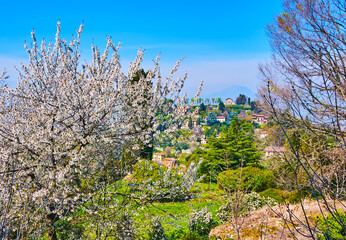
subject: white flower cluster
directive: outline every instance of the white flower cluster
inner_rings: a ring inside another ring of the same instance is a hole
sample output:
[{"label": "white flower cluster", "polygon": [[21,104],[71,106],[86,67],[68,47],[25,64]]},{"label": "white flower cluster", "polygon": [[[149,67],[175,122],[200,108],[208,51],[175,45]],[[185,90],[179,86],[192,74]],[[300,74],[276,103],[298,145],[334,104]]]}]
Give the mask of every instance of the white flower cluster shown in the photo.
[{"label": "white flower cluster", "polygon": [[265,206],[273,206],[277,205],[277,202],[273,199],[269,197],[264,197],[260,195],[256,192],[250,192],[252,193],[242,195],[242,194],[237,195],[237,197],[234,196],[229,199],[226,203],[222,204],[218,211],[216,215],[220,220],[222,222],[228,222],[232,217],[241,215],[246,214],[259,209]]},{"label": "white flower cluster", "polygon": [[189,222],[188,226],[191,232],[194,232],[202,236],[204,236],[208,235],[210,231],[215,225],[215,223],[212,217],[212,213],[208,211],[208,207],[205,207],[200,210],[196,210],[191,213],[189,218]]},{"label": "white flower cluster", "polygon": [[[60,38],[60,23],[58,23],[54,42],[38,44],[34,32],[32,32],[33,44],[25,46],[29,56],[29,64],[20,66],[18,87],[11,89],[2,83],[0,87],[0,194],[7,205],[6,219],[15,219],[10,226],[17,228],[19,234],[36,234],[49,229],[49,234],[54,234],[54,224],[65,215],[74,210],[76,206],[105,191],[108,199],[103,199],[100,207],[119,193],[111,190],[105,186],[120,179],[130,171],[137,159],[139,149],[146,145],[150,145],[157,134],[156,130],[163,118],[168,126],[179,125],[184,119],[183,105],[185,98],[180,95],[186,76],[173,80],[179,61],[166,80],[162,81],[158,60],[154,61],[154,68],[149,70],[145,76],[141,75],[138,81],[133,80],[139,70],[145,51],[139,50],[135,61],[131,63],[127,75],[122,73],[118,52],[120,45],[115,46],[109,37],[103,54],[96,47],[92,45],[92,63],[81,64],[80,38],[83,25],[77,31],[77,35],[69,42]],[[95,201],[89,212],[96,216],[100,212]],[[124,158],[125,154],[132,156],[131,160]]]},{"label": "white flower cluster", "polygon": [[200,161],[197,165],[193,161],[188,168],[182,172],[180,172],[173,168],[168,168],[166,171],[160,168],[160,172],[158,176],[154,179],[148,179],[138,183],[138,189],[142,194],[141,196],[143,200],[146,199],[150,199],[150,201],[171,200],[186,200],[192,197],[190,190],[198,180],[197,177],[197,171],[202,161]]},{"label": "white flower cluster", "polygon": [[151,221],[151,228],[149,232],[149,238],[152,240],[164,240],[168,239],[164,231],[164,229],[161,223],[161,218],[159,217],[154,217]]}]

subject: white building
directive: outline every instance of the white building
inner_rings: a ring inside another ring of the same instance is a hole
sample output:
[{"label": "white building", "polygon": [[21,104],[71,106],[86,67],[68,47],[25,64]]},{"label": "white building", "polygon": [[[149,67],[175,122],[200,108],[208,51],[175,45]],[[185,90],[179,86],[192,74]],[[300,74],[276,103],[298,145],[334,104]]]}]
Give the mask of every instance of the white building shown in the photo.
[{"label": "white building", "polygon": [[217,121],[218,121],[222,123],[226,121],[226,117],[222,116],[218,116],[216,117]]},{"label": "white building", "polygon": [[232,100],[234,99],[228,98],[224,101],[224,104],[225,106],[230,105],[235,105],[235,102]]}]

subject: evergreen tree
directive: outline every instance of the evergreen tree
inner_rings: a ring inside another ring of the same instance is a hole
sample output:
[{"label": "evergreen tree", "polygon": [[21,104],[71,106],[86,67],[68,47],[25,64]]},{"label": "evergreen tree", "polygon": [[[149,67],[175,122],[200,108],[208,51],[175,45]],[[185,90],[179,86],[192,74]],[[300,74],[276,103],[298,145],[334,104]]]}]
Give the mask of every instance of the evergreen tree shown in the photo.
[{"label": "evergreen tree", "polygon": [[242,105],[246,104],[247,100],[247,97],[245,95],[241,94],[236,98],[236,104],[238,105]]},{"label": "evergreen tree", "polygon": [[205,107],[204,103],[201,103],[199,107],[199,113],[207,111],[206,110],[206,105]]},{"label": "evergreen tree", "polygon": [[224,112],[225,108],[225,106],[223,102],[221,101],[220,100],[218,107],[218,109],[222,112]]},{"label": "evergreen tree", "polygon": [[[221,133],[220,138],[209,138],[209,149],[199,170],[200,173],[206,175],[208,181],[210,176],[214,181],[218,173],[230,169],[235,169],[240,167],[253,166],[257,165],[260,157],[260,154],[255,145],[255,140],[253,136],[251,124],[242,119],[234,118],[229,127]],[[210,171],[214,173],[211,177]]]},{"label": "evergreen tree", "polygon": [[225,122],[227,123],[225,124],[230,124],[233,119],[233,118],[237,116],[237,113],[233,111],[229,113],[228,117],[227,117]]},{"label": "evergreen tree", "polygon": [[209,114],[207,118],[207,125],[210,126],[211,126],[217,123],[216,114],[212,112],[210,113]]}]

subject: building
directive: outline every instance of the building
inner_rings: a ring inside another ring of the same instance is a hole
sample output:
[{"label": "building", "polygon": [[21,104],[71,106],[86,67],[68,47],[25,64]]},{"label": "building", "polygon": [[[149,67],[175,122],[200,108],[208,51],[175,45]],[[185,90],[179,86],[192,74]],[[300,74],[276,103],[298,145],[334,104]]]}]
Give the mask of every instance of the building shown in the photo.
[{"label": "building", "polygon": [[253,114],[252,118],[253,122],[260,124],[260,125],[265,124],[268,122],[268,117],[264,115]]},{"label": "building", "polygon": [[261,132],[260,130],[259,137],[261,139],[263,139],[267,136],[268,132],[269,131],[263,130]]},{"label": "building", "polygon": [[235,102],[232,100],[234,99],[228,98],[224,101],[224,105],[227,106],[231,105],[235,105]]},{"label": "building", "polygon": [[163,161],[164,157],[165,159],[165,154],[164,153],[160,153],[156,152],[154,153],[153,154],[153,159],[151,159],[155,162]]},{"label": "building", "polygon": [[182,153],[189,154],[193,153],[192,152],[192,151],[193,150],[189,149],[184,150],[183,148]]},{"label": "building", "polygon": [[170,167],[174,167],[177,166],[177,160],[174,158],[164,158],[163,163],[163,165],[170,168]]},{"label": "building", "polygon": [[283,156],[285,151],[285,148],[283,147],[279,147],[269,146],[264,149],[265,154],[265,158],[274,157],[272,156],[278,155]]},{"label": "building", "polygon": [[216,116],[217,122],[218,120],[221,124],[222,123],[226,121],[226,117],[222,116]]}]

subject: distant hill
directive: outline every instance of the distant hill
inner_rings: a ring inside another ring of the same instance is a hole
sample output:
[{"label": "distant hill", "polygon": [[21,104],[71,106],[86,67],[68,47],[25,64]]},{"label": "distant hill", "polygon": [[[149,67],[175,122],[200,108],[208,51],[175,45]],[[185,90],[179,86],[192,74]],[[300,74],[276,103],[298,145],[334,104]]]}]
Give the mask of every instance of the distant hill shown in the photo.
[{"label": "distant hill", "polygon": [[235,101],[235,99],[240,95],[238,94],[243,94],[251,98],[251,101],[255,99],[256,96],[254,92],[250,89],[246,87],[242,86],[233,86],[224,89],[221,91],[210,94],[203,94],[203,92],[202,90],[201,98],[220,98],[224,101],[225,99],[230,97],[231,98]]}]

